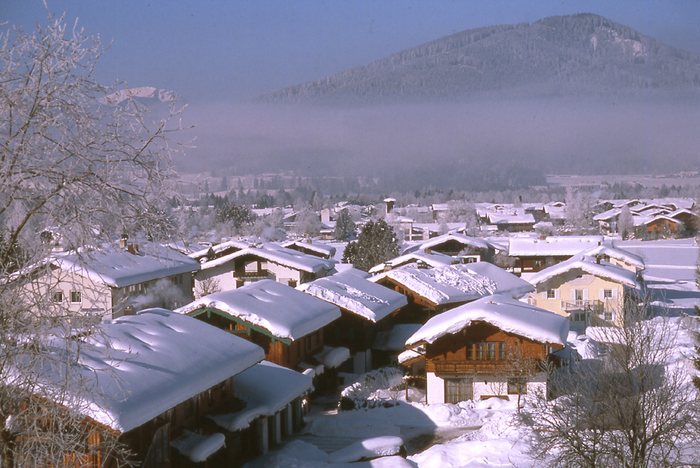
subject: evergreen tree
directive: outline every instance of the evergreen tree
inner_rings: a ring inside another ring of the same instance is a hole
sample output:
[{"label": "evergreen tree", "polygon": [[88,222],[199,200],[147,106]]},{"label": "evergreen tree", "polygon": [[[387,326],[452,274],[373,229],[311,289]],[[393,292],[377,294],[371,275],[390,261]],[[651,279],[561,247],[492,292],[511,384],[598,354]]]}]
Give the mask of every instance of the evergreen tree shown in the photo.
[{"label": "evergreen tree", "polygon": [[243,226],[252,224],[255,220],[256,216],[248,207],[231,203],[226,199],[219,205],[216,211],[216,221],[219,223],[229,224],[237,231]]},{"label": "evergreen tree", "polygon": [[334,235],[337,240],[349,240],[354,236],[355,232],[355,224],[350,215],[347,209],[343,209],[339,214],[336,222]]},{"label": "evergreen tree", "polygon": [[365,271],[378,264],[397,256],[399,252],[398,243],[393,230],[383,219],[375,222],[371,221],[366,224],[359,236],[357,240],[349,243],[345,250],[343,258],[343,263],[352,263],[355,267]]}]

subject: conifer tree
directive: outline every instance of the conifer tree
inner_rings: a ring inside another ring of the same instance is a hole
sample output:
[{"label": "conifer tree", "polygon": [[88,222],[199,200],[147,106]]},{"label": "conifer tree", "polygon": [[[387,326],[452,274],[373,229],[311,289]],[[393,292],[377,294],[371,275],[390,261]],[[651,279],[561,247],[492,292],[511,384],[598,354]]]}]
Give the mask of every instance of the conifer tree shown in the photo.
[{"label": "conifer tree", "polygon": [[349,213],[347,209],[343,209],[339,214],[336,221],[335,230],[335,238],[338,240],[347,240],[351,239],[354,235],[355,231],[355,223],[351,218]]},{"label": "conifer tree", "polygon": [[392,228],[383,220],[375,221],[371,221],[367,223],[358,237],[357,241],[350,242],[346,248],[343,258],[343,262],[352,263],[356,268],[367,271],[372,267],[387,260],[398,256],[399,251],[397,238]]}]

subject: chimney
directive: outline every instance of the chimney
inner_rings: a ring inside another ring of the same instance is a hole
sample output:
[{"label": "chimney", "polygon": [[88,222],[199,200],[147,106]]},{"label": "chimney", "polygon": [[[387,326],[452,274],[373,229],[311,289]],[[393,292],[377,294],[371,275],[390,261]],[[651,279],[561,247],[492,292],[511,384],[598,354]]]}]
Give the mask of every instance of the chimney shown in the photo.
[{"label": "chimney", "polygon": [[396,201],[394,198],[387,198],[383,200],[386,205],[386,214],[388,214],[392,212]]},{"label": "chimney", "polygon": [[331,216],[329,215],[331,214],[330,209],[326,208],[325,208],[321,210],[321,221],[322,223],[327,225],[330,221]]}]

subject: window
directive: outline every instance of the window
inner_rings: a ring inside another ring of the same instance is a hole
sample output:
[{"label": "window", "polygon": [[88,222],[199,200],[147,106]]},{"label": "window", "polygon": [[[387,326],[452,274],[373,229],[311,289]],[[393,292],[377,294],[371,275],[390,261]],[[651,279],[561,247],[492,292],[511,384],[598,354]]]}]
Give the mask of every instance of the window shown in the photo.
[{"label": "window", "polygon": [[581,289],[575,289],[574,292],[574,297],[575,301],[580,302],[582,302],[584,299],[584,291]]},{"label": "window", "polygon": [[527,383],[525,377],[516,377],[512,378],[509,378],[507,382],[507,388],[508,394],[527,394]]},{"label": "window", "polygon": [[54,291],[52,295],[52,301],[55,303],[62,303],[64,299],[63,292],[61,291]]},{"label": "window", "polygon": [[613,297],[613,290],[611,289],[604,289],[603,292],[603,298],[606,299],[612,299]]},{"label": "window", "polygon": [[446,379],[444,391],[445,395],[444,399],[446,403],[457,403],[461,401],[469,400],[473,399],[473,386],[472,379],[466,378],[462,379]]},{"label": "window", "polygon": [[82,302],[81,292],[79,291],[71,291],[70,294],[70,302],[73,303],[78,303]]},{"label": "window", "polygon": [[556,290],[554,289],[549,289],[546,291],[546,295],[547,299],[556,299]]},{"label": "window", "polygon": [[488,342],[490,343],[486,343],[487,353],[487,360],[495,360],[496,358],[496,343],[494,342]]},{"label": "window", "polygon": [[473,343],[467,342],[466,349],[466,356],[467,360],[502,360],[506,358],[505,342],[481,342]]},{"label": "window", "polygon": [[485,356],[485,343],[476,343],[476,360],[484,360]]}]

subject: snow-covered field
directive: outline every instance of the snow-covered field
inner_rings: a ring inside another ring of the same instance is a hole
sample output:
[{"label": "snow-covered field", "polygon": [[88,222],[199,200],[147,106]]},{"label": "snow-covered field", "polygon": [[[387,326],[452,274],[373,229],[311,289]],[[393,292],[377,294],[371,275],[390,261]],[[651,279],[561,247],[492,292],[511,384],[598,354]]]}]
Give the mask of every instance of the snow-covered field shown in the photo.
[{"label": "snow-covered field", "polygon": [[[451,467],[512,466],[520,467],[543,466],[547,462],[532,452],[533,432],[529,426],[521,422],[514,402],[492,399],[483,401],[428,405],[419,402],[423,396],[419,390],[409,388],[408,396],[397,384],[396,374],[385,372],[368,378],[360,377],[351,393],[380,402],[370,407],[347,411],[328,410],[315,405],[301,434],[277,449],[249,463],[250,467],[315,467],[342,466],[360,460],[351,466],[394,467],[412,466],[447,468]],[[691,330],[699,325],[692,319],[672,318],[667,320],[657,319],[650,322],[651,326],[679,327],[669,367],[683,366],[688,372],[688,380],[696,372],[692,366],[695,342]],[[597,346],[591,338],[571,333],[569,337],[569,345],[577,350],[584,359],[596,358]],[[689,447],[691,459],[700,453],[696,447]],[[360,388],[374,383],[376,390]],[[530,404],[526,396],[524,406]]]}]

